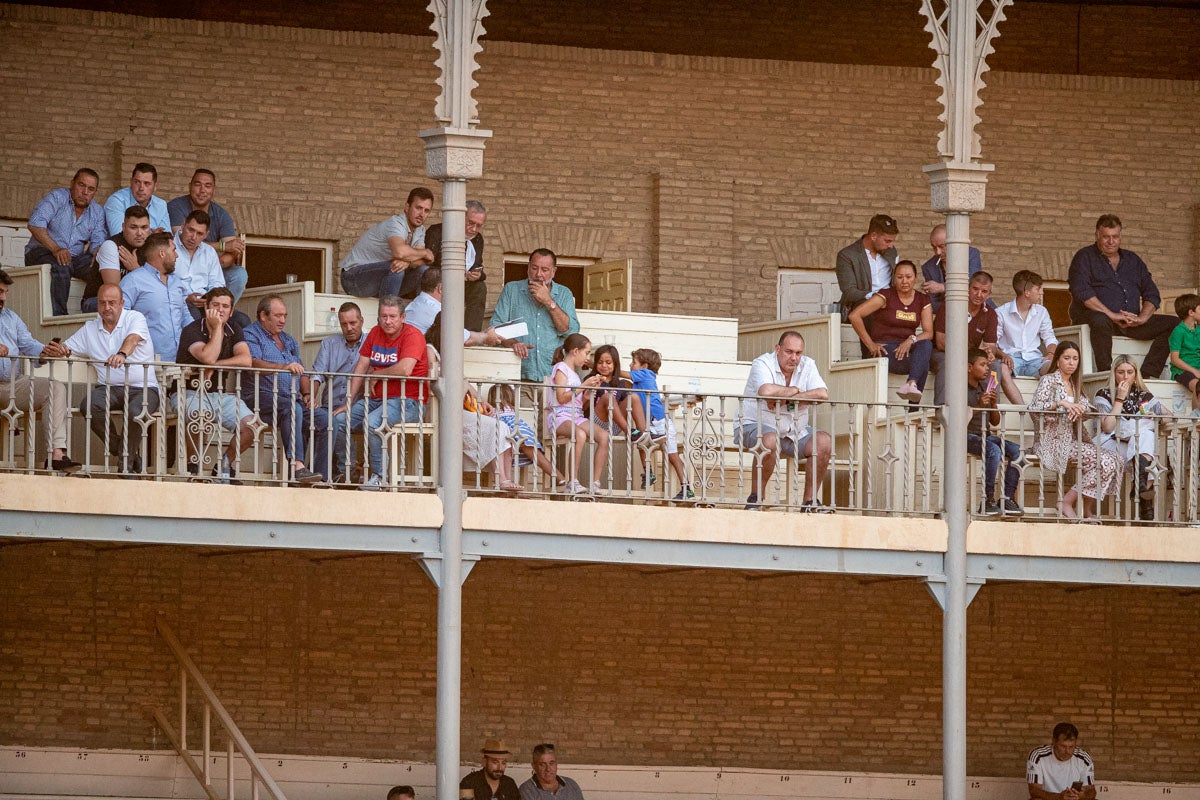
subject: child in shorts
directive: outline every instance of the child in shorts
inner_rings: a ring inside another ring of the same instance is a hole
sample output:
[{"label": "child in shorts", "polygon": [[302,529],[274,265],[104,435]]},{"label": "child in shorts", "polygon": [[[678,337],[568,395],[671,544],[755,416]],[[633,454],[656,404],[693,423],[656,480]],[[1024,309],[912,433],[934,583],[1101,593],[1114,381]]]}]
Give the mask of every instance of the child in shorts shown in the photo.
[{"label": "child in shorts", "polygon": [[[674,500],[694,499],[695,494],[686,479],[683,460],[678,453],[675,425],[667,414],[657,383],[657,374],[663,362],[659,353],[651,349],[637,349],[632,352],[629,375],[634,390],[638,392],[643,403],[650,434],[655,440],[664,439],[668,462],[681,484],[681,490],[674,496]],[[645,451],[638,450],[645,469]]]}]

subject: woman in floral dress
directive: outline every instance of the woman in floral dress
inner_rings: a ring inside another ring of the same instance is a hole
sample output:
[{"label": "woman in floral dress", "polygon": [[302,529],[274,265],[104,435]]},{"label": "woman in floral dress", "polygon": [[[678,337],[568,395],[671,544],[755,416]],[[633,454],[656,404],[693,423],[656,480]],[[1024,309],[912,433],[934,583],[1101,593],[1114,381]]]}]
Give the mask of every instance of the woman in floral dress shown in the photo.
[{"label": "woman in floral dress", "polygon": [[1044,470],[1062,474],[1072,460],[1076,462],[1079,476],[1076,484],[1060,498],[1057,507],[1062,517],[1077,519],[1076,506],[1080,493],[1084,496],[1084,517],[1092,517],[1094,502],[1117,491],[1119,472],[1117,460],[1112,453],[1091,443],[1089,434],[1084,424],[1088,406],[1082,392],[1079,347],[1073,342],[1065,341],[1060,343],[1055,353],[1050,372],[1040,379],[1029,409],[1034,412],[1053,412],[1035,414],[1035,430],[1039,431],[1034,448]]}]

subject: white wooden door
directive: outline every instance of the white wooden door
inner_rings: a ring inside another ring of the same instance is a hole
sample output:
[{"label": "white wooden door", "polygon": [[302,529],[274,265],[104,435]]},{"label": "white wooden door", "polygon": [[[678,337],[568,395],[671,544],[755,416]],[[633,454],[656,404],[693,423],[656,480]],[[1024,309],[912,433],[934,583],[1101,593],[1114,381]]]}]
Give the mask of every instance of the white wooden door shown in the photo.
[{"label": "white wooden door", "polygon": [[834,273],[829,270],[780,269],[778,273],[778,299],[777,310],[779,319],[783,319],[827,313],[830,305],[840,299],[840,291]]}]

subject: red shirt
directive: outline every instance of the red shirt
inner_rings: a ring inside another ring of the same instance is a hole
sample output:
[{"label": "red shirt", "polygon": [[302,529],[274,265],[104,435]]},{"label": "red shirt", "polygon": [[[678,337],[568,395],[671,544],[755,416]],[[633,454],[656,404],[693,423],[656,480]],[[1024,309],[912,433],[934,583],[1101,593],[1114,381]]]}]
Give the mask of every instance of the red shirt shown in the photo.
[{"label": "red shirt", "polygon": [[[360,350],[360,355],[371,360],[367,375],[379,370],[394,366],[407,357],[417,360],[410,376],[414,378],[423,378],[429,376],[426,341],[418,328],[405,323],[396,337],[388,338],[380,326],[375,326],[368,334]],[[427,382],[394,378],[371,381],[370,397],[381,400],[386,383],[388,399],[402,396],[423,402],[427,399]]]},{"label": "red shirt", "polygon": [[916,290],[912,302],[905,304],[900,301],[897,291],[891,287],[880,291],[877,295],[885,299],[885,307],[872,313],[869,318],[871,325],[871,339],[877,343],[894,342],[901,341],[916,333],[921,321],[922,310],[930,304],[929,296]]},{"label": "red shirt", "polygon": [[[968,309],[968,348],[979,348],[983,342],[993,344],[997,343],[998,325],[998,316],[995,310],[991,308],[985,303],[981,311],[972,316]],[[934,327],[934,333],[946,333],[946,306],[942,305],[935,316]]]}]

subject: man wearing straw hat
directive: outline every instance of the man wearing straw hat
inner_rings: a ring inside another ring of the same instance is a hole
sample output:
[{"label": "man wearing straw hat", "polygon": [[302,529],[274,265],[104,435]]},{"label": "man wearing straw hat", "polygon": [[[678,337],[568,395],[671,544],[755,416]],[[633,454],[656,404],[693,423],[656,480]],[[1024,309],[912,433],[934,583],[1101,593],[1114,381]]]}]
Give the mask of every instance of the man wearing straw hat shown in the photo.
[{"label": "man wearing straw hat", "polygon": [[474,800],[520,800],[521,795],[514,780],[505,775],[509,751],[501,739],[490,739],[485,741],[482,751],[482,768],[467,775],[460,783],[463,797],[468,797],[467,790],[473,792]]}]

